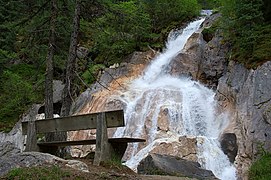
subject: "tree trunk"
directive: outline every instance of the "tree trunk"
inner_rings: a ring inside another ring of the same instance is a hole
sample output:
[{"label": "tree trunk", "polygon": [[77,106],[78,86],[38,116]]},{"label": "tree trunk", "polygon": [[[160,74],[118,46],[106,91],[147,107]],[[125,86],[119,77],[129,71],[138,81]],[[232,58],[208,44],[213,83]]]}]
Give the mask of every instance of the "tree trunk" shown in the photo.
[{"label": "tree trunk", "polygon": [[64,86],[63,97],[63,102],[61,112],[61,116],[66,116],[70,115],[70,111],[72,103],[72,98],[74,89],[74,85],[73,83],[75,75],[76,54],[76,53],[78,41],[78,36],[80,25],[80,16],[81,4],[81,0],[77,0],[76,2],[76,6],[75,11],[73,22],[73,32],[71,36],[69,51],[68,59],[66,67],[65,88]]},{"label": "tree trunk", "polygon": [[[51,10],[50,29],[50,33],[49,42],[48,53],[46,62],[46,66],[45,85],[45,118],[53,118],[53,60],[55,49],[56,20],[57,16],[57,9],[56,0],[52,0],[51,3]],[[61,141],[66,140],[66,133],[47,133],[45,136],[46,141]]]},{"label": "tree trunk", "polygon": [[50,29],[50,35],[49,39],[48,52],[46,61],[46,65],[45,84],[45,118],[53,118],[53,60],[55,49],[55,30],[56,18],[57,14],[56,0],[52,0],[51,9]]}]

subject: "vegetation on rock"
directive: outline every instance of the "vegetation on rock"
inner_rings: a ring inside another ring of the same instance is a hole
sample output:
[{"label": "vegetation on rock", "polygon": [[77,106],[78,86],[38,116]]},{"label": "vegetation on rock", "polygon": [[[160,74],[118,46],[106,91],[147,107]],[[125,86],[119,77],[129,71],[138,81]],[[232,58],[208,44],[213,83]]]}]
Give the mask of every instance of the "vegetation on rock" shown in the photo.
[{"label": "vegetation on rock", "polygon": [[258,160],[253,163],[249,170],[249,179],[252,180],[266,180],[270,179],[271,175],[271,153],[267,153],[267,152],[263,154]]},{"label": "vegetation on rock", "polygon": [[271,60],[271,53],[270,49],[271,45],[271,7],[271,2],[266,0],[257,0],[253,1],[245,0],[221,0],[222,6],[221,10],[223,15],[222,22],[222,28],[224,29],[225,37],[231,42],[232,46],[232,52],[230,56],[230,60],[235,60],[245,65],[249,68],[254,68],[263,63],[267,61]]},{"label": "vegetation on rock", "polygon": [[[125,1],[115,0],[100,0],[98,1],[86,1],[82,2],[82,12],[80,18],[80,24],[81,28],[79,34],[78,45],[87,48],[89,52],[85,58],[78,60],[76,72],[75,89],[75,95],[81,93],[84,86],[92,84],[96,77],[98,68],[106,67],[115,63],[120,63],[124,57],[136,50],[145,50],[149,46],[155,48],[162,48],[164,40],[161,32],[166,32],[168,25],[179,25],[188,20],[198,15],[200,8],[196,0],[173,0],[168,3],[164,1],[130,0]],[[32,103],[43,102],[44,96],[44,85],[46,65],[46,60],[50,35],[51,0],[28,1],[24,0],[19,3],[15,1],[2,0],[0,3],[0,19],[1,23],[0,28],[0,80],[1,84],[0,89],[0,131],[6,131],[10,130],[19,117]],[[64,80],[65,66],[67,61],[69,46],[70,36],[73,29],[72,22],[76,1],[56,1],[55,39],[53,63],[54,69],[54,79]],[[86,83],[81,81],[86,79]]]}]

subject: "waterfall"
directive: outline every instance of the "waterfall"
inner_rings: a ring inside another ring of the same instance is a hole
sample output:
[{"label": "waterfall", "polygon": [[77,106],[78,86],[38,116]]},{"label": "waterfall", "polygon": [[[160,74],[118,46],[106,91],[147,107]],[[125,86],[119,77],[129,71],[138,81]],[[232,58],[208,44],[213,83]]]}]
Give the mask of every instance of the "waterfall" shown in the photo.
[{"label": "waterfall", "polygon": [[[143,148],[139,149],[139,144],[133,143],[132,151],[126,163],[130,168],[135,169],[139,162],[155,147],[163,142],[173,142],[180,136],[191,136],[197,138],[198,160],[202,167],[213,171],[216,177],[223,179],[235,179],[235,169],[221,149],[218,140],[219,134],[227,124],[227,114],[215,115],[216,102],[214,98],[215,93],[211,90],[201,84],[186,77],[175,77],[167,73],[166,70],[172,59],[178,55],[183,49],[187,40],[192,34],[198,30],[204,19],[202,18],[191,23],[182,31],[172,33],[168,40],[165,50],[153,60],[140,77],[135,80],[129,85],[129,89],[121,94],[119,99],[126,104],[125,115],[126,127],[118,128],[114,135],[116,137],[145,137],[147,141],[147,145]],[[169,119],[168,132],[162,136],[158,136],[159,130],[157,126],[159,116],[163,110],[168,113]]]}]

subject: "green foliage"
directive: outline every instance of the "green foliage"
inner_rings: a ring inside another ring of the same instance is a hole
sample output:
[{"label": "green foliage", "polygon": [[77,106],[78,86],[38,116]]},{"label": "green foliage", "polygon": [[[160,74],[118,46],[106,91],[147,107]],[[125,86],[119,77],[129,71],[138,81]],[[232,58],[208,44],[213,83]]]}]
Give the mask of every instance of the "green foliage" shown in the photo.
[{"label": "green foliage", "polygon": [[100,55],[96,61],[100,63],[103,62],[107,64],[111,64],[121,61],[119,60],[136,49],[140,49],[142,42],[144,45],[144,41],[150,32],[150,19],[148,13],[144,12],[142,7],[142,3],[137,4],[135,1],[126,1],[115,3],[109,2],[104,6],[107,6],[108,11],[102,16],[97,19],[96,20],[93,25],[93,39],[95,43],[95,46],[98,50]]},{"label": "green foliage", "polygon": [[269,180],[271,176],[271,153],[264,153],[258,160],[253,163],[249,170],[249,179],[252,180]]},{"label": "green foliage", "polygon": [[183,22],[188,20],[198,15],[199,13],[199,6],[196,0],[173,0],[169,1],[159,0],[140,0],[118,1],[108,0],[103,2],[106,10],[102,15],[92,22],[92,33],[93,44],[92,49],[95,49],[96,53],[98,52],[98,56],[95,60],[96,63],[105,63],[108,65],[118,62],[127,55],[136,50],[145,50],[148,44],[154,47],[161,48],[164,41],[163,34],[167,34],[170,30]]},{"label": "green foliage", "polygon": [[271,45],[270,41],[271,31],[270,32],[269,16],[265,14],[266,10],[265,6],[270,7],[271,3],[261,0],[250,1],[248,0],[243,0],[239,1],[235,0],[222,0],[223,27],[225,31],[225,35],[232,44],[232,59],[234,59],[250,68],[253,68],[271,59],[270,45]]},{"label": "green foliage", "polygon": [[203,29],[202,33],[203,35],[203,39],[207,42],[209,42],[215,35],[215,33],[217,30],[221,25],[221,18],[219,18],[214,22],[213,23],[211,27],[207,27]]},{"label": "green foliage", "polygon": [[71,173],[70,172],[66,170],[62,170],[60,167],[56,166],[51,166],[47,167],[40,167],[22,168],[17,168],[10,171],[6,177],[6,179],[11,180],[19,179],[22,180],[38,180],[36,179],[43,180],[52,180],[52,179],[56,180],[60,180],[64,178],[68,178],[71,177]]},{"label": "green foliage", "polygon": [[84,82],[88,84],[89,85],[90,85],[95,82],[96,78],[97,77],[99,72],[101,72],[99,71],[103,69],[106,67],[102,64],[97,64],[95,65],[90,65],[90,66],[82,75]]},{"label": "green foliage", "polygon": [[220,5],[220,0],[197,0],[197,1],[200,5],[202,9],[214,9],[219,7]]},{"label": "green foliage", "polygon": [[[1,47],[0,52],[0,80],[1,84],[0,89],[0,130],[9,131],[21,114],[34,102],[40,102],[43,98],[45,62],[47,56],[49,36],[50,5],[50,1],[45,0],[33,1],[20,1],[20,3],[14,1],[2,0],[0,3],[0,18],[1,22],[0,29],[0,43]],[[56,29],[56,50],[54,60],[55,69],[58,71],[55,78],[60,78],[64,72],[65,62],[68,52],[72,18],[74,9],[74,1],[57,1],[58,11]]]},{"label": "green foliage", "polygon": [[1,121],[0,126],[0,130],[10,130],[12,127],[15,120],[15,123],[18,119],[19,115],[23,113],[32,103],[36,102],[40,99],[39,94],[34,91],[40,92],[38,91],[44,88],[38,87],[35,90],[30,80],[34,76],[33,69],[26,65],[19,65],[12,69],[17,69],[15,74],[9,70],[5,70],[1,78],[1,82],[0,111],[0,119]]},{"label": "green foliage", "polygon": [[154,32],[159,32],[171,24],[175,22],[179,22],[177,23],[183,22],[189,20],[198,15],[199,15],[199,12],[200,8],[196,0],[173,0],[169,1],[159,0],[144,0],[146,8],[147,13],[150,14],[151,19],[152,23],[152,27]]}]

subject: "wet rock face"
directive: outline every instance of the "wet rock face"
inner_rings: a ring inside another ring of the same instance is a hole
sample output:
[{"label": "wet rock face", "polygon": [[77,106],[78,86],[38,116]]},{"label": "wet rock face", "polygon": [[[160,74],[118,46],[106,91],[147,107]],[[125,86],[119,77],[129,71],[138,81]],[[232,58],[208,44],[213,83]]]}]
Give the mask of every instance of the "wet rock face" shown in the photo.
[{"label": "wet rock face", "polygon": [[[173,60],[170,65],[171,68],[167,70],[172,74],[178,76],[186,76],[190,77],[195,80],[199,80],[201,82],[205,84],[209,87],[214,89],[217,87],[219,78],[224,74],[227,68],[227,64],[226,55],[229,49],[229,45],[223,41],[222,31],[216,31],[215,35],[210,38],[208,42],[205,41],[201,32],[202,28],[201,31],[194,33],[188,40],[185,46],[183,51],[175,58]],[[216,14],[206,19],[202,26],[205,27],[209,27],[221,15]]]},{"label": "wet rock face", "polygon": [[235,134],[233,133],[227,133],[223,134],[220,141],[221,143],[221,147],[223,151],[228,157],[231,163],[234,163],[236,155],[237,155],[238,148],[237,143],[237,139]]},{"label": "wet rock face", "polygon": [[191,36],[188,40],[185,46],[183,51],[172,60],[169,67],[168,72],[173,75],[178,76],[189,76],[193,78],[193,79],[197,79],[198,74],[201,60],[203,58],[203,54],[205,43],[202,37],[202,33],[195,33],[191,35]]},{"label": "wet rock face", "polygon": [[181,176],[185,176],[200,179],[217,179],[213,174],[211,171],[207,170],[201,169],[199,163],[194,162],[182,159],[178,157],[164,155],[156,154],[151,154],[141,161],[137,169],[139,174],[157,175],[166,175]]},{"label": "wet rock face", "polygon": [[177,157],[175,158],[180,158],[195,162],[197,162],[197,142],[196,138],[181,136],[179,139],[173,142],[167,143],[165,142],[161,143],[154,148],[151,152],[152,153],[163,155],[167,155]]}]

